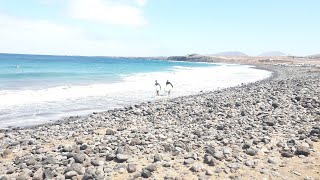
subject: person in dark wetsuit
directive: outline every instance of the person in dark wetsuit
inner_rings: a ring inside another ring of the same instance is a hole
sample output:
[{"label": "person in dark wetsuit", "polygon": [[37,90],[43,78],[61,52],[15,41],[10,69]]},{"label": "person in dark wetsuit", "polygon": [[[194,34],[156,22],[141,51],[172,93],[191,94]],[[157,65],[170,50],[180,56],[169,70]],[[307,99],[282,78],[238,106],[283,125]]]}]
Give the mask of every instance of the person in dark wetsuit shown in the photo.
[{"label": "person in dark wetsuit", "polygon": [[161,85],[156,81],[158,80],[155,80],[155,86],[154,84],[155,87],[157,96],[159,96],[159,93],[161,89]]},{"label": "person in dark wetsuit", "polygon": [[[170,80],[167,80],[166,85],[166,90],[168,93],[169,96],[171,91],[173,87],[173,86],[171,82],[168,81]],[[169,87],[170,86],[172,87]]]}]

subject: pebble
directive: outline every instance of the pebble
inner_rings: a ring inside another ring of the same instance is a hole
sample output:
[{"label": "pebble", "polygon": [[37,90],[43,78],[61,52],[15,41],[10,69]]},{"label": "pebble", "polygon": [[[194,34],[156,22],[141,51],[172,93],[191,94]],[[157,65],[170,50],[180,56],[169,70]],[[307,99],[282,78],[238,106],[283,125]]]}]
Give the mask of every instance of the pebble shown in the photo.
[{"label": "pebble", "polygon": [[54,177],[54,172],[53,174],[52,170],[48,169],[45,169],[43,172],[44,177],[47,179],[53,179]]},{"label": "pebble", "polygon": [[219,151],[218,151],[214,153],[213,156],[215,159],[220,160],[224,159],[224,156],[223,152]]},{"label": "pebble", "polygon": [[83,163],[84,162],[86,158],[85,154],[75,154],[74,157],[73,157],[76,163]]},{"label": "pebble", "polygon": [[217,160],[213,157],[209,155],[206,155],[204,158],[204,163],[208,164],[210,166],[215,166],[217,164]]},{"label": "pebble", "polygon": [[50,165],[56,164],[56,160],[53,158],[49,156],[48,157],[44,157],[42,163],[42,164],[47,165],[52,164]]},{"label": "pebble", "polygon": [[202,165],[198,164],[194,165],[189,169],[193,172],[198,172],[202,171],[203,167]]},{"label": "pebble", "polygon": [[193,158],[188,158],[190,159],[185,159],[184,162],[185,165],[193,164],[195,161]]},{"label": "pebble", "polygon": [[12,166],[8,166],[6,170],[6,174],[13,174],[15,171],[17,169]]},{"label": "pebble", "polygon": [[296,171],[292,171],[292,173],[298,176],[302,176],[300,175],[302,174]]},{"label": "pebble", "polygon": [[285,151],[281,153],[282,156],[288,158],[290,158],[294,156],[294,154],[290,152],[286,151]]},{"label": "pebble", "polygon": [[111,129],[107,129],[106,131],[106,135],[114,135],[115,133],[116,132]]},{"label": "pebble", "polygon": [[17,180],[26,180],[30,178],[30,176],[26,175],[28,174],[22,173],[21,174],[20,173],[16,179]]},{"label": "pebble", "polygon": [[155,164],[150,164],[149,167],[148,165],[146,169],[151,172],[153,172],[157,170],[157,165]]},{"label": "pebble", "polygon": [[206,171],[206,175],[211,176],[213,175],[213,172],[211,170],[207,169]]},{"label": "pebble", "polygon": [[3,157],[6,157],[10,155],[11,153],[12,155],[12,150],[10,149],[5,149],[2,154]]},{"label": "pebble", "polygon": [[133,173],[136,172],[137,168],[138,167],[134,164],[128,164],[127,169],[127,170],[129,173]]},{"label": "pebble", "polygon": [[144,178],[148,178],[152,176],[152,174],[149,170],[145,169],[143,169],[141,173],[141,176]]},{"label": "pebble", "polygon": [[222,172],[222,169],[218,167],[219,168],[216,168],[214,172],[218,174]]},{"label": "pebble", "polygon": [[[33,178],[33,180],[43,180],[44,174],[43,170],[42,169],[38,169],[35,173],[34,171]],[[50,179],[49,177],[48,179]]]},{"label": "pebble", "polygon": [[27,166],[32,166],[36,164],[36,160],[33,158],[31,158],[27,160],[26,163]]},{"label": "pebble", "polygon": [[246,151],[246,155],[247,154],[251,156],[254,156],[259,152],[255,149],[247,149]]},{"label": "pebble", "polygon": [[8,177],[6,176],[0,176],[0,180],[8,180]]},{"label": "pebble", "polygon": [[83,165],[79,163],[75,163],[70,166],[71,167],[66,168],[65,173],[69,172],[70,171],[74,171],[78,173],[76,174],[83,175],[85,172],[85,167],[81,166]]},{"label": "pebble", "polygon": [[269,157],[267,162],[271,164],[277,164],[277,159],[273,157]]},{"label": "pebble", "polygon": [[99,166],[103,165],[103,162],[100,162],[100,161],[96,159],[92,159],[91,162],[92,165],[95,166]]},{"label": "pebble", "polygon": [[295,154],[297,155],[301,155],[308,156],[310,153],[309,147],[305,146],[298,146],[297,145]]},{"label": "pebble", "polygon": [[73,177],[78,175],[76,171],[70,171],[66,173],[65,174],[65,178],[68,178],[69,179]]},{"label": "pebble", "polygon": [[249,167],[254,167],[255,164],[254,161],[250,160],[246,160],[248,161],[245,161],[245,165]]},{"label": "pebble", "polygon": [[154,157],[154,162],[161,162],[162,161],[162,157],[158,154],[155,154]]},{"label": "pebble", "polygon": [[131,156],[123,154],[117,154],[116,157],[117,161],[122,163],[123,162],[124,162],[131,158]]},{"label": "pebble", "polygon": [[114,154],[107,154],[106,157],[106,161],[111,161],[115,159],[116,157],[116,155]]},{"label": "pebble", "polygon": [[163,167],[168,167],[166,168],[171,167],[174,165],[172,163],[168,162],[164,162],[163,165]]}]

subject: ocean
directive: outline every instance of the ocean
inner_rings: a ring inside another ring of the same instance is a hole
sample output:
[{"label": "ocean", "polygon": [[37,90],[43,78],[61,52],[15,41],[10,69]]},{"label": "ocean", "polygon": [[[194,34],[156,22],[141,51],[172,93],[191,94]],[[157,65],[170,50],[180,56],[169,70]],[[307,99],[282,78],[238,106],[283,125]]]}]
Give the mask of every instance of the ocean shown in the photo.
[{"label": "ocean", "polygon": [[[255,69],[250,66],[240,65],[182,62],[158,60],[123,58],[99,57],[70,56],[27,55],[9,54],[0,54],[0,128],[15,127],[21,127],[41,124],[54,121],[68,116],[83,115],[131,105],[147,101],[151,101],[195,94],[238,85],[264,79],[272,74],[267,71]],[[169,97],[164,90],[166,80],[169,80],[174,86]],[[160,96],[156,96],[154,84],[157,79],[163,89],[160,92]]]}]

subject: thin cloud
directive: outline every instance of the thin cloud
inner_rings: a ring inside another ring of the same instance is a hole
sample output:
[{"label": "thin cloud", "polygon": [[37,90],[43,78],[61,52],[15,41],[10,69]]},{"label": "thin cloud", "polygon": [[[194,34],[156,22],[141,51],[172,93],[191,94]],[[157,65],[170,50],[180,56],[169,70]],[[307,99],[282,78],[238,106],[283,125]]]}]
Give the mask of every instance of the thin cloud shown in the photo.
[{"label": "thin cloud", "polygon": [[[122,3],[118,3],[113,0],[70,0],[69,2],[68,15],[74,19],[83,20],[102,23],[111,24],[123,25],[138,26],[142,26],[148,23],[143,15],[143,11],[141,7],[134,6],[130,3],[124,3],[128,1],[123,1]],[[139,6],[142,6],[147,2],[144,0],[135,0]]]},{"label": "thin cloud", "polygon": [[135,3],[139,5],[140,6],[144,6],[147,2],[147,0],[135,0]]},{"label": "thin cloud", "polygon": [[90,55],[113,56],[132,56],[151,55],[156,53],[148,42],[147,45],[143,42],[135,40],[119,39],[100,39],[92,38],[89,32],[77,27],[63,24],[55,23],[45,20],[35,20],[12,16],[0,13],[0,53],[16,53],[39,54],[66,55]]},{"label": "thin cloud", "polygon": [[95,54],[102,53],[103,50],[115,48],[119,46],[114,43],[108,42],[102,42],[89,39],[86,34],[83,30],[70,26],[57,24],[44,20],[32,20],[20,18],[3,14],[0,14],[0,40],[0,52],[15,53],[49,54],[83,54]]}]

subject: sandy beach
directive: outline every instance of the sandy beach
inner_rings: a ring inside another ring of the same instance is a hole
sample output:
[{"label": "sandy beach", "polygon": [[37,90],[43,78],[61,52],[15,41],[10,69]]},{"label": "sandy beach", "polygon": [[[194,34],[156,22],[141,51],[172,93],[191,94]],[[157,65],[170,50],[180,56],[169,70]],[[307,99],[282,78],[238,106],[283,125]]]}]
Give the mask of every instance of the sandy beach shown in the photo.
[{"label": "sandy beach", "polygon": [[320,179],[320,101],[319,97],[320,89],[320,72],[318,68],[306,67],[279,67],[259,64],[258,68],[268,69],[273,72],[273,76],[268,79],[262,81],[202,94],[144,103],[132,106],[89,115],[82,117],[72,117],[50,124],[22,129],[18,128],[0,131],[0,179],[32,179],[36,180],[45,179],[141,179],[145,178],[154,179],[243,179]]}]

